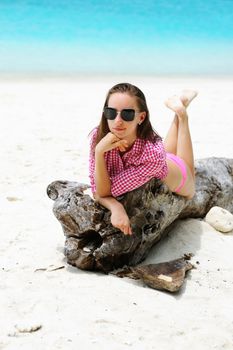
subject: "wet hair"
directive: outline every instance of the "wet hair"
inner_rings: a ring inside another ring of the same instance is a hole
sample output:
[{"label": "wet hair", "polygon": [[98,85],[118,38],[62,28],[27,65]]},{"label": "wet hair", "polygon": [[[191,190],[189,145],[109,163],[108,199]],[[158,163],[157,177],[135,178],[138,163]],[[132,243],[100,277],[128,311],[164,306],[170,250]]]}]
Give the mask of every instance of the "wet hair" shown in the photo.
[{"label": "wet hair", "polygon": [[[129,83],[119,83],[111,88],[108,92],[106,98],[103,109],[108,105],[109,99],[112,94],[117,93],[125,93],[131,96],[136,98],[137,105],[140,112],[146,112],[146,116],[142,124],[138,125],[137,130],[137,137],[141,139],[148,140],[152,142],[156,142],[157,140],[161,140],[161,138],[157,132],[153,129],[149,117],[149,111],[147,105],[145,96],[141,90],[137,87]],[[102,112],[102,116],[99,124],[96,138],[95,145],[98,144],[101,139],[110,131],[107,120]]]}]

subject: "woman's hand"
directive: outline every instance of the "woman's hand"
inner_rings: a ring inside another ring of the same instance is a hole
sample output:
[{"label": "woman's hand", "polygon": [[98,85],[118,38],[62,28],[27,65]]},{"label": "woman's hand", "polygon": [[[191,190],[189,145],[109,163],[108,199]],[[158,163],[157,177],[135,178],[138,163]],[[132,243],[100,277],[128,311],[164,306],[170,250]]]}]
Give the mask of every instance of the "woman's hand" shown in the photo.
[{"label": "woman's hand", "polygon": [[111,222],[113,226],[119,229],[126,235],[130,235],[132,234],[132,230],[131,228],[129,219],[124,207],[124,206],[113,197],[109,196],[110,197],[100,197],[97,192],[94,195],[95,200],[106,208],[110,210],[111,212]]},{"label": "woman's hand", "polygon": [[126,235],[132,235],[132,230],[130,225],[130,221],[126,212],[122,204],[121,206],[119,206],[113,210],[112,211],[111,218],[111,222],[113,226],[119,229]]},{"label": "woman's hand", "polygon": [[127,149],[128,145],[128,144],[126,140],[120,139],[112,133],[110,131],[106,136],[101,139],[101,140],[97,145],[95,151],[98,153],[104,153],[113,149],[116,148],[123,152]]}]

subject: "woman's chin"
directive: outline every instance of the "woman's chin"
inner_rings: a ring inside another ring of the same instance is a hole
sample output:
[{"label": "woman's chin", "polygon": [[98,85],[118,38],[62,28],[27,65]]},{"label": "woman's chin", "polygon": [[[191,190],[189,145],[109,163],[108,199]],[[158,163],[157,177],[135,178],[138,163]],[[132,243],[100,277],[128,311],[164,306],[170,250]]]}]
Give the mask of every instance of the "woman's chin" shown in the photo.
[{"label": "woman's chin", "polygon": [[113,128],[111,132],[118,137],[123,137],[125,134],[125,129],[121,128],[123,129],[117,128]]}]

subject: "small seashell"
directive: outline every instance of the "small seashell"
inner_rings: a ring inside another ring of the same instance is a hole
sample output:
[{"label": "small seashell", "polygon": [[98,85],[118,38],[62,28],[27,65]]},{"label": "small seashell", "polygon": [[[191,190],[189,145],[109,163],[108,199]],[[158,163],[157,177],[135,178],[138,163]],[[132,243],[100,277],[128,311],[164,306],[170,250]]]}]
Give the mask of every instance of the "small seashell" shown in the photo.
[{"label": "small seashell", "polygon": [[19,333],[30,333],[35,332],[42,328],[42,325],[40,324],[29,325],[23,326],[25,325],[20,325],[16,324],[15,327]]}]

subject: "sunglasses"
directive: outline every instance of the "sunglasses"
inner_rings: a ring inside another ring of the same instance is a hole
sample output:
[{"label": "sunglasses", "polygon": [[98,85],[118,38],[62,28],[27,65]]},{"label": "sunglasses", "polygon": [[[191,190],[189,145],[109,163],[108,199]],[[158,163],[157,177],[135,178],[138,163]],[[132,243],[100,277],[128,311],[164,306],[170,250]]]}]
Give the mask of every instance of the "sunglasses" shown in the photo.
[{"label": "sunglasses", "polygon": [[[119,112],[121,117],[124,121],[133,121],[136,114],[141,112],[137,112],[133,109],[123,109]],[[118,111],[114,108],[109,107],[105,107],[103,112],[106,119],[110,120],[114,120],[116,117],[118,113]]]}]

